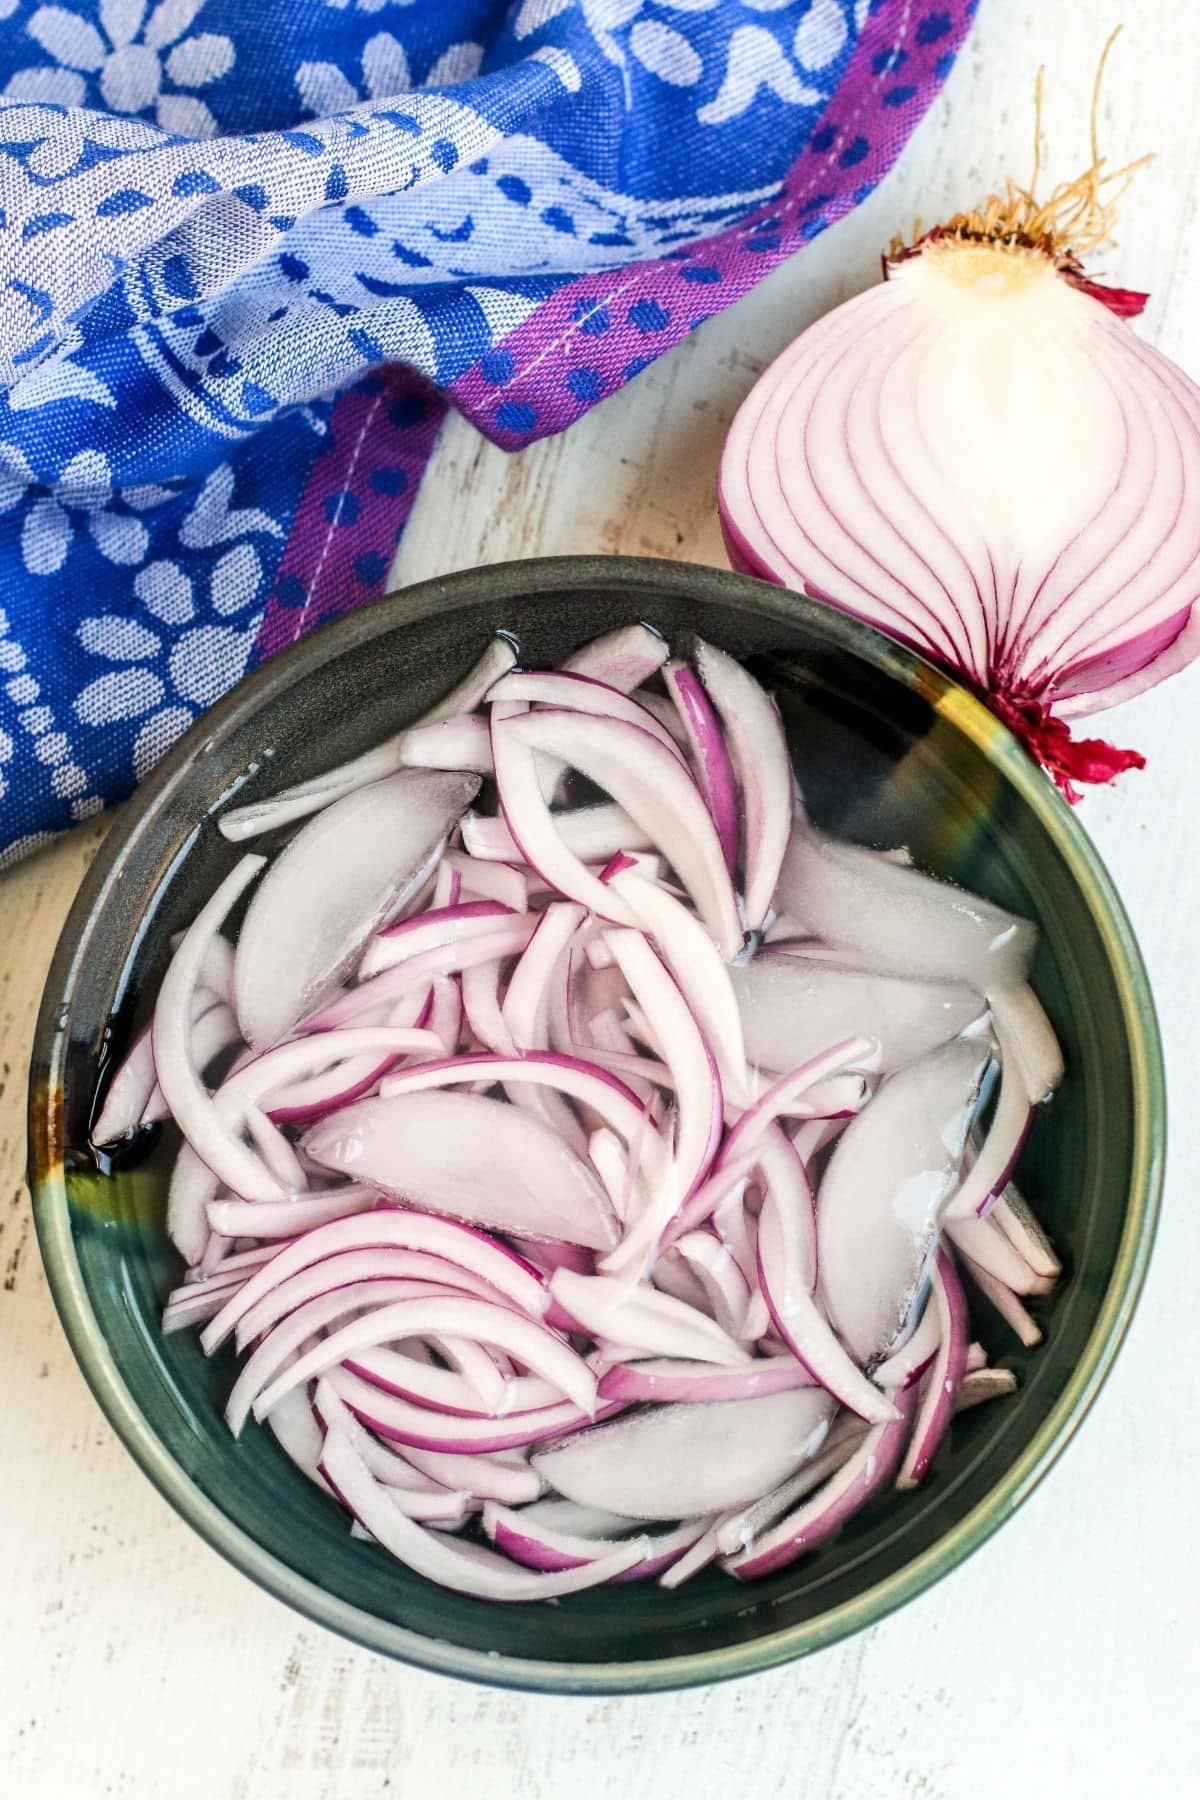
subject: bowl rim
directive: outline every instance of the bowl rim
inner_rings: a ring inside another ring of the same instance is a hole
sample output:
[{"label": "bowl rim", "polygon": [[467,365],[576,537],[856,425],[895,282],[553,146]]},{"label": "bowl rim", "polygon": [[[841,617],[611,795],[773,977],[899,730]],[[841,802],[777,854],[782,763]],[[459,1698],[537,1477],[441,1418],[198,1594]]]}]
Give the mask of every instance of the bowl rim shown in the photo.
[{"label": "bowl rim", "polygon": [[[666,560],[584,555],[527,559],[460,571],[396,591],[330,622],[251,672],[188,730],[116,816],[64,923],[43,994],[32,1049],[29,1102],[29,1182],[39,1245],[52,1296],[79,1368],[118,1437],[156,1488],[206,1542],[261,1587],[310,1619],[365,1647],[430,1671],[502,1687],[548,1693],[604,1695],[664,1691],[750,1675],[824,1648],[880,1620],[948,1574],[987,1539],[1031,1493],[1072,1440],[1110,1371],[1144,1284],[1161,1202],[1166,1136],[1165,1080],[1156,1014],[1141,953],[1112,879],[1075,814],[1012,735],[973,694],[883,633],[822,603],[727,570]],[[849,1601],[800,1623],[733,1645],[663,1658],[580,1665],[462,1648],[368,1614],[298,1574],[259,1544],[204,1493],[147,1425],[96,1322],[75,1253],[61,1152],[61,1089],[82,940],[110,898],[122,856],[217,734],[233,728],[274,690],[291,687],[321,663],[420,618],[519,590],[524,596],[618,583],[636,595],[668,589],[692,595],[701,583],[710,597],[735,607],[749,598],[758,614],[797,624],[915,691],[981,752],[1038,818],[1082,891],[1113,971],[1129,1046],[1133,1099],[1133,1143],[1126,1219],[1107,1288],[1087,1344],[1048,1415],[997,1484],[935,1544]]]}]

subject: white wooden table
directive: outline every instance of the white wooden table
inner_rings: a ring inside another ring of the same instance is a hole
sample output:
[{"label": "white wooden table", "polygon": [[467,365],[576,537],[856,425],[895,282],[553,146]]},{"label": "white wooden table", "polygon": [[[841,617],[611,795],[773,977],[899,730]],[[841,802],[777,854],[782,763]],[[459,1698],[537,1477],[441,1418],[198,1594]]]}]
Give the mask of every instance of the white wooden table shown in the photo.
[{"label": "white wooden table", "polygon": [[[1108,1799],[1134,1791],[1163,1800],[1200,1791],[1200,1610],[1197,1287],[1200,1264],[1200,1115],[1184,1085],[1200,1054],[1196,716],[1200,670],[1112,716],[1107,736],[1145,749],[1151,769],[1087,800],[1084,816],[1124,892],[1155,979],[1176,1103],[1164,1221],[1145,1299],[1116,1372],[1066,1461],[1000,1535],[949,1581],[883,1625],[809,1662],[724,1688],[647,1699],[565,1700],[487,1692],[389,1664],[300,1620],[231,1570],[172,1514],[115,1441],[75,1370],[45,1288],[23,1188],[25,1063],[29,1030],[54,937],[103,826],[91,825],[0,881],[0,1793],[26,1800],[373,1800],[466,1800],[616,1800],[653,1793],[665,1800],[901,1800]],[[446,430],[398,559],[398,580],[518,555],[595,550],[722,561],[713,511],[713,469],[728,417],[760,368],[813,315],[876,277],[878,250],[896,228],[976,199],[1011,166],[1026,170],[1035,61],[1046,58],[1053,173],[1072,174],[1084,143],[1090,74],[1110,15],[1087,0],[984,0],[981,21],[946,90],[891,180],[853,217],[564,437],[508,459],[456,421]],[[1114,159],[1157,148],[1160,161],[1141,179],[1110,267],[1116,279],[1155,292],[1143,329],[1200,374],[1200,263],[1196,242],[1200,160],[1200,43],[1179,0],[1138,0],[1112,70],[1104,128]]]}]

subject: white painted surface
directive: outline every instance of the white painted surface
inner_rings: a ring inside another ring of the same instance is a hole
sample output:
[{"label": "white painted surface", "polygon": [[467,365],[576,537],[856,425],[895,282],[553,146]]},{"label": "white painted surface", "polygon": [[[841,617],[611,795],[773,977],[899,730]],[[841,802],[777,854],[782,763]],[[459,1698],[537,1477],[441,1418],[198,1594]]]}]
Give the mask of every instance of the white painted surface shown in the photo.
[{"label": "white painted surface", "polygon": [[[1200,1054],[1197,960],[1196,714],[1200,672],[1109,717],[1110,735],[1147,751],[1151,770],[1088,800],[1084,815],[1124,892],[1156,982],[1176,1104],[1164,1223],[1145,1299],[1120,1364],[1068,1458],[1005,1531],[951,1579],[888,1622],[822,1657],[730,1687],[649,1699],[570,1701],[490,1693],[390,1665],[301,1622],[224,1565],[166,1508],[112,1437],[68,1355],[32,1244],[22,1180],[24,1066],[29,1025],[56,932],[98,831],[94,826],[0,881],[0,1792],[27,1800],[374,1800],[558,1800],[776,1800],[1053,1800],[1142,1794],[1164,1800],[1200,1791],[1200,1562],[1194,1545],[1200,1479],[1196,1272],[1200,1267],[1200,1124],[1185,1083]],[[401,580],[514,555],[601,550],[722,561],[712,510],[714,460],[730,413],[763,363],[817,312],[875,277],[879,247],[897,227],[973,200],[1009,166],[1025,169],[1034,63],[1047,60],[1053,172],[1070,174],[1084,137],[1090,72],[1110,15],[1087,0],[984,0],[982,19],[945,92],[892,178],[855,216],[564,437],[509,460],[456,422],[445,433],[398,561]],[[1200,148],[1200,41],[1180,0],[1138,0],[1112,71],[1104,134],[1115,159],[1157,149],[1106,264],[1115,279],[1154,290],[1145,331],[1200,374],[1200,270],[1195,239]]]}]

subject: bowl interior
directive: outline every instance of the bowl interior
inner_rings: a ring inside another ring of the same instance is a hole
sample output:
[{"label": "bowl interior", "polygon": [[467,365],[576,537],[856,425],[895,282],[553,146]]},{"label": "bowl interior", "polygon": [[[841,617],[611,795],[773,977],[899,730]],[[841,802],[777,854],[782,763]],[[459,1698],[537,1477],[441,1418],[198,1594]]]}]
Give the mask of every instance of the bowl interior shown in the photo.
[{"label": "bowl interior", "polygon": [[[1086,1406],[1131,1308],[1152,1225],[1162,1108],[1153,1019],[1136,952],[1106,879],[1072,820],[988,715],[910,656],[829,612],[732,575],[671,565],[581,560],[493,569],[426,585],[334,626],[252,677],[191,733],[117,823],[69,921],[48,990],[35,1054],[32,1131],[37,1216],[57,1299],[86,1373],[134,1452],[182,1511],[243,1568],[303,1609],[382,1650],[483,1678],[576,1689],[663,1685],[738,1673],[817,1645],[866,1622],[945,1570],[1000,1521]],[[755,657],[780,698],[809,807],[818,822],[869,844],[907,844],[920,863],[1038,921],[1042,935],[1035,981],[1065,1046],[1067,1079],[1032,1131],[1018,1177],[1062,1255],[1067,1275],[1050,1301],[1033,1303],[1047,1342],[1028,1353],[979,1301],[976,1329],[995,1361],[1018,1372],[1020,1395],[958,1418],[925,1486],[855,1520],[837,1542],[773,1578],[747,1588],[712,1570],[673,1593],[630,1585],[530,1607],[491,1606],[433,1587],[370,1545],[348,1538],[342,1512],[296,1473],[267,1432],[251,1424],[235,1446],[220,1417],[234,1367],[230,1352],[206,1362],[193,1334],[160,1335],[159,1312],[180,1265],[162,1230],[172,1134],[135,1162],[99,1168],[86,1139],[102,1070],[126,1047],[165,961],[169,936],[187,922],[239,852],[220,838],[212,816],[231,800],[263,795],[368,746],[429,704],[462,673],[497,627],[515,632],[530,664],[550,664],[599,631],[641,616],[672,636],[692,628],[741,656]]]}]

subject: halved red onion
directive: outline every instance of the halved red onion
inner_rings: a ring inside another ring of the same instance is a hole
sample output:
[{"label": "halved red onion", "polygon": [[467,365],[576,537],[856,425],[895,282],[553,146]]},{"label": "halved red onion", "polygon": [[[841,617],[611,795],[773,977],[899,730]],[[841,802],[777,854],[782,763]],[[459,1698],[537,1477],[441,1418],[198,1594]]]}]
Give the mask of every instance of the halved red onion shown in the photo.
[{"label": "halved red onion", "polygon": [[957,1185],[959,1169],[988,1054],[986,1046],[959,1039],[923,1057],[888,1078],[836,1144],[821,1185],[818,1208],[820,1291],[831,1323],[855,1359],[866,1364],[887,1353],[911,1313],[914,1297],[926,1275],[943,1208]]},{"label": "halved red onion", "polygon": [[579,1243],[592,1249],[609,1249],[618,1239],[609,1203],[594,1174],[544,1121],[502,1101],[475,1094],[409,1091],[361,1101],[319,1122],[304,1138],[305,1152],[321,1166],[375,1184],[404,1203],[502,1231]]},{"label": "halved red onion", "polygon": [[489,687],[517,662],[513,641],[500,634],[492,639],[482,656],[460,683],[409,727],[359,757],[282,791],[270,799],[233,808],[218,819],[219,829],[227,839],[235,842],[304,818],[360,788],[391,775],[403,766],[400,747],[412,729],[470,713],[480,704]]},{"label": "halved red onion", "polygon": [[237,1012],[246,1041],[260,1048],[278,1042],[321,1000],[355,962],[368,938],[405,889],[416,881],[478,789],[478,778],[408,769],[333,803],[301,830],[273,862],[252,900],[239,936],[235,966]]},{"label": "halved red onion", "polygon": [[643,1355],[693,1359],[728,1367],[742,1367],[750,1361],[748,1354],[713,1319],[669,1294],[607,1276],[588,1277],[560,1268],[550,1277],[550,1292],[577,1325],[597,1338],[615,1340]]},{"label": "halved red onion", "polygon": [[704,687],[688,663],[672,661],[664,665],[663,676],[687,742],[695,778],[711,814],[729,873],[733,875],[737,866],[740,837],[737,781],[723,730]]},{"label": "halved red onion", "polygon": [[382,1547],[422,1575],[452,1589],[491,1600],[522,1601],[555,1597],[610,1580],[646,1557],[645,1540],[636,1539],[581,1567],[548,1574],[522,1570],[502,1556],[460,1539],[437,1536],[405,1517],[387,1501],[388,1490],[378,1483],[348,1438],[333,1432],[326,1437],[321,1468],[354,1513]]},{"label": "halved red onion", "polygon": [[643,622],[615,629],[598,637],[571,654],[561,665],[562,671],[587,676],[628,693],[652,676],[667,659],[670,649],[661,634]]},{"label": "halved red onion", "polygon": [[800,1388],[748,1400],[668,1405],[585,1430],[560,1445],[533,1452],[533,1466],[554,1488],[569,1498],[632,1518],[673,1519],[713,1514],[749,1501],[779,1483],[817,1449],[828,1431],[831,1403],[817,1388]]},{"label": "halved red onion", "polygon": [[868,1035],[880,1043],[880,1071],[887,1074],[955,1037],[983,1014],[984,1001],[965,984],[923,982],[863,970],[799,952],[765,951],[746,963],[732,965],[728,971],[745,1036],[745,1053],[751,1063],[775,1072],[795,1067],[835,1041],[851,1035]]},{"label": "halved red onion", "polygon": [[852,954],[864,967],[919,980],[964,982],[983,995],[1027,980],[1036,939],[1033,925],[976,896],[857,845],[836,841],[799,822],[793,831],[776,890],[776,905],[798,918],[817,937]]},{"label": "halved red onion", "polygon": [[939,1347],[924,1382],[912,1434],[896,1482],[901,1489],[918,1485],[928,1472],[931,1460],[948,1428],[955,1409],[958,1390],[966,1372],[969,1334],[966,1298],[953,1263],[943,1251],[938,1253],[932,1269],[930,1306],[936,1316],[940,1337]]},{"label": "halved red onion", "polygon": [[[494,727],[494,736],[559,758],[605,790],[650,835],[690,893],[723,955],[733,957],[744,941],[732,889],[713,822],[697,786],[673,754],[640,728],[619,721],[550,710],[514,717]],[[610,889],[599,903],[573,869],[570,887],[558,882],[563,891],[607,917],[614,917],[614,898]],[[626,925],[636,923],[627,908],[617,901],[616,921]],[[510,825],[514,823],[498,769],[498,779]],[[524,809],[516,835],[523,841]],[[515,796],[524,807],[527,796]]]},{"label": "halved red onion", "polygon": [[719,715],[738,780],[742,806],[745,920],[749,931],[759,931],[770,909],[798,802],[796,784],[783,725],[774,701],[748,672],[724,651],[697,638],[694,650],[696,670]]},{"label": "halved red onion", "polygon": [[369,943],[359,965],[359,980],[365,980],[418,954],[437,949],[463,938],[471,938],[494,931],[497,923],[511,919],[512,910],[496,901],[476,900],[426,911],[406,918],[396,924],[384,927]]},{"label": "halved red onion", "polygon": [[872,1427],[851,1455],[821,1488],[772,1528],[756,1537],[750,1548],[727,1559],[724,1567],[741,1580],[757,1579],[783,1568],[836,1533],[878,1492],[892,1483],[904,1452],[916,1404],[915,1389],[905,1389],[897,1394],[897,1417]]}]

